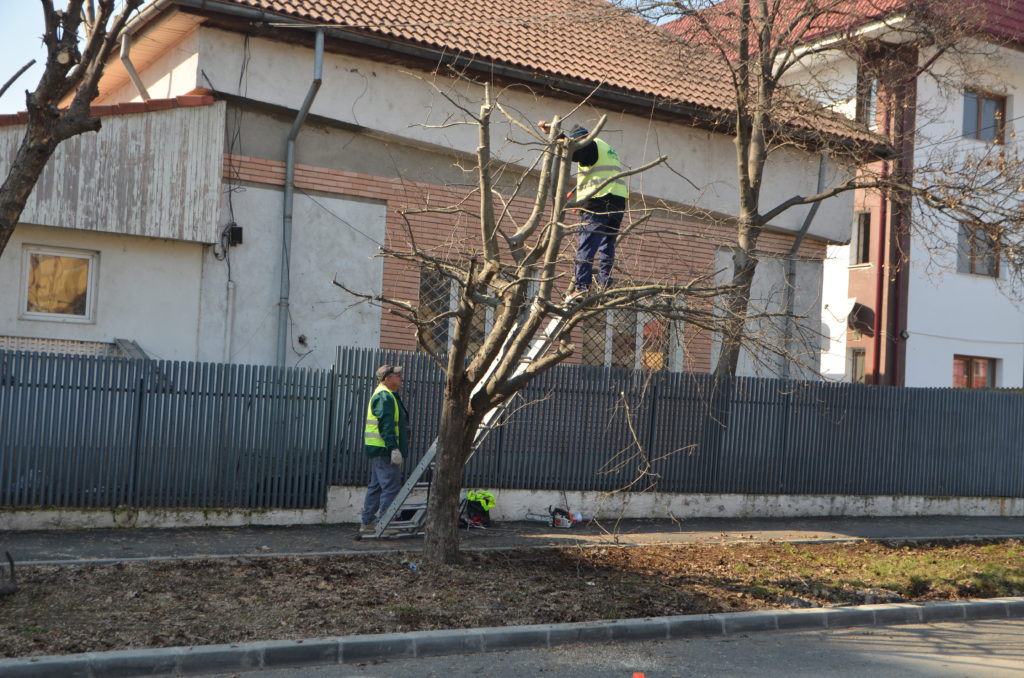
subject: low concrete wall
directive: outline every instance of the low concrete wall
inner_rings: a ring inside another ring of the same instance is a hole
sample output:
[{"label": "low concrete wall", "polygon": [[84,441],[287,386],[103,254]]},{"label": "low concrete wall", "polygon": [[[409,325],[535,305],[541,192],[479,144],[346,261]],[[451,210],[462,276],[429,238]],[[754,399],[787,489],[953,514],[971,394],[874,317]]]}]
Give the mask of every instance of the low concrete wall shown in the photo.
[{"label": "low concrete wall", "polygon": [[[792,495],[736,495],[572,492],[495,490],[497,505],[491,516],[498,521],[523,521],[529,513],[546,513],[549,506],[557,506],[581,513],[587,518],[718,518],[873,517],[942,515],[957,516],[1024,516],[1024,499],[963,497]],[[15,509],[0,510],[0,530],[27,530],[138,527],[159,528],[225,526],[356,523],[358,519],[365,488],[350,486],[330,487],[327,506],[324,510],[224,509]]]}]

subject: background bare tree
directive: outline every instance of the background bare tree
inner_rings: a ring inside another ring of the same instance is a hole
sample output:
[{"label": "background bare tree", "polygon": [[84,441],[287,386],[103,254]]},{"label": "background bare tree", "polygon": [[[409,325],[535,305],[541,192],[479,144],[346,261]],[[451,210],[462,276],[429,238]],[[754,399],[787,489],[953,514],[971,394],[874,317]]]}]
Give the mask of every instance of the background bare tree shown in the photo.
[{"label": "background bare tree", "polygon": [[69,0],[65,9],[56,8],[52,0],[40,0],[45,28],[42,38],[46,46],[47,56],[43,73],[34,91],[26,93],[27,127],[22,142],[0,189],[0,253],[6,248],[27,201],[46,164],[60,143],[75,135],[101,129],[100,119],[90,115],[90,105],[98,95],[98,83],[130,16],[144,0]]},{"label": "background bare tree", "polygon": [[[733,102],[721,131],[733,135],[738,183],[731,283],[720,304],[724,320],[716,376],[735,376],[741,349],[750,340],[749,319],[751,289],[762,252],[757,244],[767,225],[789,210],[818,203],[846,191],[880,189],[907,204],[912,196],[924,197],[933,213],[964,212],[968,203],[981,207],[990,201],[974,202],[967,197],[978,188],[1012,183],[1013,171],[971,177],[971,183],[952,164],[945,161],[911,167],[899,161],[879,167],[862,164],[873,156],[879,159],[880,147],[872,148],[865,119],[832,115],[828,103],[861,96],[864,92],[835,93],[834,86],[806,68],[816,56],[842,51],[859,64],[875,63],[878,81],[879,110],[888,103],[893,113],[877,131],[876,143],[889,142],[891,158],[914,139],[914,119],[892,103],[941,57],[968,62],[965,53],[977,48],[969,39],[979,31],[972,2],[964,3],[822,0],[622,0],[616,4],[658,23],[676,20],[666,30],[666,39],[678,40],[680,59],[698,52],[705,57],[710,53],[729,76]],[[822,187],[812,195],[797,195],[771,203],[763,190],[770,157],[779,150],[794,146],[826,153],[832,158],[851,160],[862,167],[857,174]],[[896,13],[900,18],[898,39],[891,46],[882,40],[858,36],[853,29]],[[955,75],[935,74],[962,84],[971,80],[966,69],[954,69]],[[962,197],[960,201],[947,199],[951,191]],[[851,146],[850,139],[859,139],[864,144]],[[928,55],[920,62],[912,59],[919,54]]]}]

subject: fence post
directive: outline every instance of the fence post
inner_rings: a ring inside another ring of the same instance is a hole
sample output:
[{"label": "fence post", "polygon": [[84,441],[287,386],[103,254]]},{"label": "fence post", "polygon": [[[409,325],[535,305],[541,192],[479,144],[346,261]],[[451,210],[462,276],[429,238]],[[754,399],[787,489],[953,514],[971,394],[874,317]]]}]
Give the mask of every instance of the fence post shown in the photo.
[{"label": "fence post", "polygon": [[137,508],[141,507],[139,492],[141,442],[144,423],[145,399],[145,383],[147,372],[148,361],[141,361],[142,371],[137,381],[135,432],[133,443],[131,478],[131,485],[127,493],[126,500],[129,505]]}]

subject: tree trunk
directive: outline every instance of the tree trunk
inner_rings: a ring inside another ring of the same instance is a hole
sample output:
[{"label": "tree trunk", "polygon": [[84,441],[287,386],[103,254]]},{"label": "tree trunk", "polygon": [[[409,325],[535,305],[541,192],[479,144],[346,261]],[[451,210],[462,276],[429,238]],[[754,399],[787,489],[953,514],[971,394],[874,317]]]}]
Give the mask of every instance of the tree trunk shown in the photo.
[{"label": "tree trunk", "polygon": [[[721,350],[714,374],[716,378],[732,377],[736,374],[748,309],[751,289],[758,261],[753,254],[755,239],[747,235],[740,235],[740,245],[733,254],[734,274],[731,283],[734,287],[726,293],[725,318],[723,325]],[[750,227],[740,226],[741,234],[751,231]]]},{"label": "tree trunk", "polygon": [[436,467],[433,472],[426,519],[426,533],[423,556],[426,561],[434,563],[453,564],[459,562],[458,513],[463,470],[470,452],[476,429],[476,424],[468,420],[469,386],[464,384],[453,388],[454,392],[447,392],[444,400],[437,441]]},{"label": "tree trunk", "polygon": [[[43,170],[58,144],[57,135],[50,129],[41,130],[30,124],[9,172],[0,190],[0,254],[4,251],[23,212],[25,205]],[[48,123],[47,127],[57,124],[55,120]]]}]

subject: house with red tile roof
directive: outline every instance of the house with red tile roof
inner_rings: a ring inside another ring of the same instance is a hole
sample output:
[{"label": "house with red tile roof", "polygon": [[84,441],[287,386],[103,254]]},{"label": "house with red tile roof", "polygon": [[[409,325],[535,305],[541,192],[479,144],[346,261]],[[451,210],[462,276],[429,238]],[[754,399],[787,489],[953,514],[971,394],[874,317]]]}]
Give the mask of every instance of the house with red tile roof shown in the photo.
[{"label": "house with red tile roof", "polygon": [[[480,98],[479,82],[491,82],[509,116],[494,124],[495,157],[509,168],[525,172],[538,145],[522,125],[558,114],[588,128],[606,115],[602,136],[632,168],[665,154],[668,164],[630,178],[631,209],[654,211],[645,231],[623,240],[616,263],[625,274],[668,280],[714,273],[736,239],[730,223],[737,213],[735,152],[729,132],[733,97],[721,62],[600,0],[380,0],[156,0],[144,8],[126,31],[124,57],[108,65],[96,104],[104,129],[62,145],[35,192],[0,263],[0,284],[20,292],[0,305],[0,347],[99,352],[125,343],[158,358],[325,367],[332,363],[337,345],[416,350],[411,326],[331,284],[430,305],[449,303],[439,282],[393,258],[378,256],[381,247],[402,248],[410,239],[439,256],[466,257],[473,251],[471,215],[455,208],[471,191],[476,130],[461,123]],[[788,123],[793,143],[771,154],[764,192],[777,202],[814,191],[819,177],[818,146],[824,137],[851,153],[830,166],[831,179],[852,174],[854,158],[881,151],[877,139],[834,115],[807,116],[797,111]],[[707,371],[714,363],[715,339],[695,326],[646,333],[644,317],[602,318],[602,331],[580,340],[579,362],[639,368],[654,350],[665,369]],[[846,241],[852,195],[825,200],[799,249],[797,310],[812,335],[820,329],[822,264],[828,245]],[[766,260],[755,286],[755,305],[772,312],[785,282],[784,261],[807,210],[790,210],[768,224],[760,244]],[[0,118],[0,159],[18,142],[21,120]],[[749,358],[742,373],[776,375],[781,366]],[[512,221],[529,211],[528,195],[509,198],[507,215]],[[658,349],[644,344],[653,335],[672,337]],[[448,341],[443,327],[434,340]]]}]

